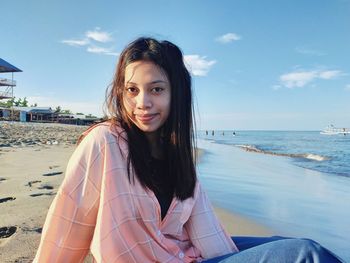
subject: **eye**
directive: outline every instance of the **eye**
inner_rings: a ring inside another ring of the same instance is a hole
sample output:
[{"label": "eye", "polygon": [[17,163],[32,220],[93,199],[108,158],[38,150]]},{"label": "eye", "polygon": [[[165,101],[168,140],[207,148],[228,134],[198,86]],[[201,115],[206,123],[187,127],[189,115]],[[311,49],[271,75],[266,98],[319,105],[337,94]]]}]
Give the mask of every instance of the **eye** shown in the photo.
[{"label": "eye", "polygon": [[152,87],[152,91],[151,89],[152,93],[159,93],[163,91],[165,89],[161,87],[154,87],[153,89]]},{"label": "eye", "polygon": [[138,91],[139,90],[135,87],[126,87],[126,91],[131,94],[136,94]]}]

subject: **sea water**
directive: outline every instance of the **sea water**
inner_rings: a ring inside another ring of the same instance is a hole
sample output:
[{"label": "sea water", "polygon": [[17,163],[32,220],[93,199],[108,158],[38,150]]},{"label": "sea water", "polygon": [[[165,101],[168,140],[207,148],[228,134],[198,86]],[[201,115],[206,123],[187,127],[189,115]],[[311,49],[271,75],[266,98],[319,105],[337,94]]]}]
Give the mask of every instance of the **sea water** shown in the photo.
[{"label": "sea water", "polygon": [[350,177],[350,134],[346,135],[323,135],[318,131],[214,131],[214,137],[211,130],[207,136],[205,131],[201,131],[198,135],[202,138],[220,143],[237,146],[247,150],[267,154],[291,157],[290,161],[299,166],[310,169],[335,175]]},{"label": "sea water", "polygon": [[333,136],[322,135],[318,132],[274,131],[213,131],[202,131],[197,134],[197,141],[198,147],[204,149],[205,153],[198,167],[199,175],[212,201],[231,211],[240,213],[276,230],[278,234],[290,236],[311,238],[334,251],[350,263],[350,135],[337,135]]}]

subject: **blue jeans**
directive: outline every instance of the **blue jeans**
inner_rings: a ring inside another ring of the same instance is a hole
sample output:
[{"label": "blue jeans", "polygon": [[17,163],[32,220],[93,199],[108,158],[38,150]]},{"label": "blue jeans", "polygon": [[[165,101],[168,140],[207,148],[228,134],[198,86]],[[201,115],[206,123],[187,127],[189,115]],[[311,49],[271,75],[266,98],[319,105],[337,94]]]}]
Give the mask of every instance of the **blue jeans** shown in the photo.
[{"label": "blue jeans", "polygon": [[245,237],[232,237],[240,252],[226,255],[203,261],[203,262],[208,263],[264,263],[262,262],[271,263],[310,263],[314,262],[321,263],[345,262],[331,252],[314,241],[307,239],[288,238],[279,236],[267,237]]}]

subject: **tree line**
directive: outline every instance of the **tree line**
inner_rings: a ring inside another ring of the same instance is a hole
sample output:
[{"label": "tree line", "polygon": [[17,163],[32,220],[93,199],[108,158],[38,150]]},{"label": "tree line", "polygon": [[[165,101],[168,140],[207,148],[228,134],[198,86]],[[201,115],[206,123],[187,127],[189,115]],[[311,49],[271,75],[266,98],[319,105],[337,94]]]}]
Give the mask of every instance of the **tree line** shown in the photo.
[{"label": "tree line", "polygon": [[[14,106],[19,107],[37,107],[37,103],[32,104],[29,106],[28,101],[26,97],[22,98],[18,98],[14,97],[10,99],[9,99],[5,102],[1,102],[0,100],[0,107],[10,108]],[[62,109],[61,106],[57,106],[55,109],[55,113],[66,114],[73,114],[73,112],[71,110],[67,109]],[[97,118],[97,117],[91,114],[89,114],[85,116],[91,118]],[[78,112],[80,113],[76,113],[76,115],[83,115],[85,114]]]},{"label": "tree line", "polygon": [[[28,101],[26,97],[22,98],[24,99],[20,98],[16,99],[16,97],[12,97],[14,98],[9,99],[5,102],[0,102],[0,106],[3,107],[7,107],[7,108],[15,106],[22,107],[28,107]],[[30,107],[37,107],[37,103],[32,104],[34,105],[30,105]]]}]

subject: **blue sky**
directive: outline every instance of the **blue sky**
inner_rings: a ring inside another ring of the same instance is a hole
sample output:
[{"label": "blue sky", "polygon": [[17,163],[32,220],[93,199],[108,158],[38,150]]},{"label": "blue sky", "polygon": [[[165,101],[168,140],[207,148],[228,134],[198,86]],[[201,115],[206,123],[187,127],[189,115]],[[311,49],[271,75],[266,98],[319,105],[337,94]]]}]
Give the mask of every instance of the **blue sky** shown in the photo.
[{"label": "blue sky", "polygon": [[[143,34],[172,41],[181,48],[193,77],[197,129],[242,129],[319,130],[330,124],[350,128],[350,0],[245,1],[109,1],[27,0],[1,1],[0,32],[0,57],[24,71],[14,75],[18,85],[15,89],[15,97],[27,97],[30,103],[36,103],[40,106],[60,107],[74,111],[102,115],[102,107],[106,88],[112,80],[118,55],[126,44]],[[1,74],[2,79],[11,75]]]}]

